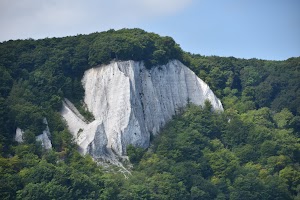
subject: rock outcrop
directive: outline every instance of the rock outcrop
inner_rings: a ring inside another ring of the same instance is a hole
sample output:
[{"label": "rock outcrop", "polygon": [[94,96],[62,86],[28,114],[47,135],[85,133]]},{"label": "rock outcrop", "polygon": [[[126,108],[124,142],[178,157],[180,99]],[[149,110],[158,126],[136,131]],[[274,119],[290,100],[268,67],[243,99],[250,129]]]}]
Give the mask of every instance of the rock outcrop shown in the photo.
[{"label": "rock outcrop", "polygon": [[17,127],[15,137],[15,141],[19,143],[25,142],[24,141],[24,132],[21,128]]},{"label": "rock outcrop", "polygon": [[[43,148],[47,150],[51,149],[52,148],[52,144],[50,139],[51,135],[46,118],[45,119],[44,117],[43,122],[46,126],[46,128],[43,132],[43,133],[37,136],[36,137],[36,141],[40,141]],[[24,132],[21,128],[17,127],[15,137],[15,142],[16,140],[19,144],[20,143],[24,142]]]},{"label": "rock outcrop", "polygon": [[46,118],[45,119],[44,117],[43,122],[46,126],[46,128],[43,132],[43,133],[37,136],[36,137],[36,141],[40,141],[43,148],[47,150],[52,148],[52,144],[50,139],[51,135]]},{"label": "rock outcrop", "polygon": [[219,111],[223,110],[222,104],[210,89],[208,85],[195,75],[196,74],[177,60],[174,60],[165,65],[155,67],[149,70],[144,66],[143,62],[128,61],[118,62],[114,62],[105,66],[100,66],[87,70],[84,75],[82,82],[85,92],[84,101],[88,110],[94,115],[95,119],[92,123],[87,123],[68,99],[63,102],[63,106],[61,113],[68,125],[70,131],[73,135],[81,150],[82,154],[90,154],[95,158],[100,158],[113,152],[118,155],[121,156],[126,154],[126,146],[130,144],[145,148],[149,146],[150,138],[151,134],[156,135],[163,126],[176,114],[180,112],[189,102],[198,105],[203,105],[206,100],[210,101],[214,110]]}]

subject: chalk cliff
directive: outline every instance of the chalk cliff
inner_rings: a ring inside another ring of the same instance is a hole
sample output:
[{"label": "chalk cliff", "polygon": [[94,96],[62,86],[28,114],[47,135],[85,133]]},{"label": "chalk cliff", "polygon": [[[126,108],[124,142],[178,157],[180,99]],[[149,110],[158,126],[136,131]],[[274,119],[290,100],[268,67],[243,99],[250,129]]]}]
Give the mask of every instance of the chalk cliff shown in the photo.
[{"label": "chalk cliff", "polygon": [[100,158],[113,152],[120,156],[126,154],[126,146],[130,144],[145,148],[149,146],[150,138],[151,134],[156,135],[163,126],[176,114],[190,102],[197,105],[204,105],[205,100],[209,100],[214,110],[219,111],[223,110],[222,104],[210,89],[208,85],[195,75],[196,74],[177,60],[174,60],[165,65],[155,67],[149,70],[144,66],[143,62],[128,61],[114,62],[108,65],[95,67],[86,71],[82,80],[85,91],[84,101],[88,110],[94,115],[95,120],[89,123],[83,118],[69,100],[63,101],[63,106],[61,113],[80,148],[82,154],[90,153],[94,158]]}]

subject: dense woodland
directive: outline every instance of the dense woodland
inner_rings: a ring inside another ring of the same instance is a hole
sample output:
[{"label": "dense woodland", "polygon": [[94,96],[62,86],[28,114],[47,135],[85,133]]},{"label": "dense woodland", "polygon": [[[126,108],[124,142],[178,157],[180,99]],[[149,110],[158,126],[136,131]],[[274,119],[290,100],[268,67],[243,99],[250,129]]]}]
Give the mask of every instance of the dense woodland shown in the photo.
[{"label": "dense woodland", "polygon": [[[164,37],[138,29],[123,29],[118,31],[110,30],[105,32],[61,38],[32,39],[0,42],[0,199],[180,199],[228,199],[233,200],[264,199],[275,200],[300,199],[300,82],[300,56],[283,61],[270,61],[254,59],[239,59],[232,57],[204,56],[191,54],[183,51],[171,37]],[[190,105],[170,122],[166,126],[157,137],[153,138],[149,150],[129,146],[127,150],[132,165],[131,174],[121,174],[116,166],[105,168],[97,165],[90,156],[81,156],[59,113],[61,106],[62,98],[66,97],[72,100],[86,117],[91,117],[82,107],[83,90],[80,80],[85,70],[94,66],[108,63],[113,60],[129,60],[144,61],[148,68],[167,63],[170,59],[178,59],[189,67],[206,82],[221,100],[225,109],[223,113],[213,113],[209,102],[203,107]],[[53,150],[45,151],[35,139],[45,128],[43,120],[46,116],[49,125]],[[18,144],[13,140],[17,126],[25,130],[24,143]]]}]

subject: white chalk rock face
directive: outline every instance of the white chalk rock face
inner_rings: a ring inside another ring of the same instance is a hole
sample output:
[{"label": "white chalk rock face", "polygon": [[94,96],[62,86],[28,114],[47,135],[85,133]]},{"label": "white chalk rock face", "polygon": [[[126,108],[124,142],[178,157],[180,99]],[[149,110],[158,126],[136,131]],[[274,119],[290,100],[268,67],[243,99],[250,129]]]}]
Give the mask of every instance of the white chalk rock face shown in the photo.
[{"label": "white chalk rock face", "polygon": [[50,149],[52,149],[52,144],[50,139],[51,135],[46,118],[45,119],[44,117],[43,122],[46,126],[46,128],[43,132],[43,133],[37,136],[36,137],[36,141],[40,141],[43,148],[47,150]]},{"label": "white chalk rock face", "polygon": [[89,111],[94,115],[95,119],[92,123],[87,123],[72,104],[67,100],[63,103],[63,107],[61,113],[67,122],[69,129],[80,147],[83,154],[89,153],[95,158],[101,157],[110,152],[114,152],[119,155],[126,155],[126,146],[130,144],[145,148],[149,146],[150,138],[151,134],[156,135],[163,126],[176,114],[190,102],[197,105],[204,105],[205,100],[209,100],[214,110],[219,111],[223,110],[222,104],[210,89],[208,85],[195,75],[196,74],[177,60],[174,60],[165,65],[155,67],[149,70],[144,66],[143,62],[128,61],[118,62],[113,62],[109,65],[97,67],[87,70],[84,75],[82,82],[85,92],[84,101]]},{"label": "white chalk rock face", "polygon": [[17,126],[15,137],[15,141],[19,143],[20,143],[24,142],[23,135],[24,135],[24,131],[18,127]]}]

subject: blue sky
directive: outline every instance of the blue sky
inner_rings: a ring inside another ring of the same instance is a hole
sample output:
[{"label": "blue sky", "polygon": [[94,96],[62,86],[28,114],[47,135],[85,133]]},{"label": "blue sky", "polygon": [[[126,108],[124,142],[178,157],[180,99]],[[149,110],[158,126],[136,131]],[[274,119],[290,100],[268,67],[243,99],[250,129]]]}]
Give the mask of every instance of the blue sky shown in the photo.
[{"label": "blue sky", "polygon": [[300,56],[300,0],[39,0],[38,0],[0,0],[0,41],[15,39],[58,37],[104,31],[109,29],[132,28],[141,28],[147,31],[173,37],[183,50],[204,55],[233,56],[239,58],[255,58],[273,60],[283,60],[291,57]]}]

